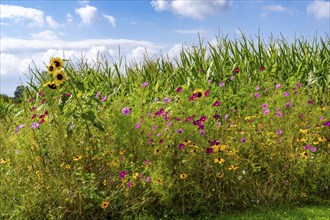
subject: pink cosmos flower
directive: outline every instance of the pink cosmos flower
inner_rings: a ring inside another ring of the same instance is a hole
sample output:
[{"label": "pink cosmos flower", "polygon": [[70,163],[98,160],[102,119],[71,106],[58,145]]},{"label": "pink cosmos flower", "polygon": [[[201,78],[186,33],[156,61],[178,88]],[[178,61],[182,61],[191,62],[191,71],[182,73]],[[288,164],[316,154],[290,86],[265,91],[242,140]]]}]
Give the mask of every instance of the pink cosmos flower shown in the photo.
[{"label": "pink cosmos flower", "polygon": [[288,97],[289,96],[289,92],[286,91],[284,94],[285,97]]},{"label": "pink cosmos flower", "polygon": [[219,87],[224,87],[225,85],[224,81],[223,83],[222,81],[219,85]]},{"label": "pink cosmos flower", "polygon": [[166,103],[164,104],[167,104],[172,100],[169,98],[166,97],[162,100]]},{"label": "pink cosmos flower", "polygon": [[264,104],[263,103],[261,107],[263,108],[261,109],[266,109],[268,106],[269,105],[265,103]]},{"label": "pink cosmos flower", "polygon": [[212,105],[215,106],[219,106],[221,103],[218,101],[217,101]]},{"label": "pink cosmos flower", "polygon": [[182,87],[178,87],[176,91],[178,93],[182,91]]},{"label": "pink cosmos flower", "polygon": [[283,133],[282,130],[277,130],[276,133],[280,135]]},{"label": "pink cosmos flower", "polygon": [[141,84],[141,87],[146,87],[148,84],[148,82],[145,82]]},{"label": "pink cosmos flower", "polygon": [[268,109],[267,109],[263,112],[263,114],[267,114],[271,111]]},{"label": "pink cosmos flower", "polygon": [[235,73],[239,73],[240,70],[237,66],[234,70]]},{"label": "pink cosmos flower", "polygon": [[183,129],[179,128],[181,129],[178,129],[178,133],[180,134],[183,133]]},{"label": "pink cosmos flower", "polygon": [[275,88],[277,89],[281,87],[281,84],[276,84]]},{"label": "pink cosmos flower", "polygon": [[130,114],[131,110],[131,108],[125,107],[122,109],[122,114],[126,115]]},{"label": "pink cosmos flower", "polygon": [[103,96],[101,99],[101,103],[102,102],[107,100],[107,96]]},{"label": "pink cosmos flower", "polygon": [[259,98],[260,96],[259,92],[258,94],[257,92],[255,95],[256,98]]},{"label": "pink cosmos flower", "polygon": [[255,88],[257,92],[260,88],[261,87],[257,85]]}]

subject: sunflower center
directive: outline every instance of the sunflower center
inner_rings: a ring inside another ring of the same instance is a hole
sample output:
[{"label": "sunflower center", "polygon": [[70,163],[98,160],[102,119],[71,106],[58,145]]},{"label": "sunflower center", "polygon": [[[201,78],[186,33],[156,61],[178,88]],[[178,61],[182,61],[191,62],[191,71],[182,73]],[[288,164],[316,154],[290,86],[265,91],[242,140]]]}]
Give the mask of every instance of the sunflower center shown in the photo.
[{"label": "sunflower center", "polygon": [[62,80],[64,78],[62,74],[59,74],[55,77],[59,80]]},{"label": "sunflower center", "polygon": [[197,97],[200,97],[198,98],[202,97],[203,93],[202,95],[202,92],[197,92]]},{"label": "sunflower center", "polygon": [[58,67],[60,66],[60,63],[58,61],[54,61],[55,66]]},{"label": "sunflower center", "polygon": [[47,86],[51,89],[56,89],[58,87],[54,84],[50,84]]},{"label": "sunflower center", "polygon": [[49,71],[53,71],[54,67],[53,66],[49,66],[48,70],[49,68]]}]

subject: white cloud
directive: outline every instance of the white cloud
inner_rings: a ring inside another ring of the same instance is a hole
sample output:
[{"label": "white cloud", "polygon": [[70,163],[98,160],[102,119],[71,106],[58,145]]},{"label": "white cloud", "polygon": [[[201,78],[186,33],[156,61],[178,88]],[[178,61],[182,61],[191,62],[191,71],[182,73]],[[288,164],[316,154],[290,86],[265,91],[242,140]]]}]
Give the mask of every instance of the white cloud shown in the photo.
[{"label": "white cloud", "polygon": [[0,17],[2,19],[13,19],[17,22],[24,21],[24,20],[28,20],[32,21],[28,24],[31,26],[37,26],[42,27],[44,24],[44,15],[43,11],[38,10],[38,9],[22,7],[21,6],[7,5],[1,4],[0,7],[0,12],[1,10]]},{"label": "white cloud", "polygon": [[230,5],[229,0],[214,0],[210,1],[194,0],[184,0],[186,1],[178,0],[155,0],[151,1],[152,8],[153,6],[156,11],[164,11],[169,10],[175,13],[186,17],[190,17],[194,19],[203,20],[204,16],[224,11],[226,9],[228,9],[229,3]]},{"label": "white cloud", "polygon": [[324,1],[320,0],[322,1],[315,1],[311,3],[307,6],[307,11],[309,14],[313,14],[316,17],[322,19],[322,18],[329,19],[330,17],[330,2],[328,1]]},{"label": "white cloud", "polygon": [[107,19],[114,28],[116,25],[116,19],[112,16],[104,14],[103,13],[103,17]]},{"label": "white cloud", "polygon": [[73,21],[73,17],[69,12],[66,16],[66,19],[67,23],[71,23]]},{"label": "white cloud", "polygon": [[266,5],[268,6],[264,6],[262,9],[266,11],[279,12],[283,12],[288,10],[284,7],[280,5]]},{"label": "white cloud", "polygon": [[201,33],[199,34],[206,33],[209,31],[202,29],[176,29],[178,30],[173,30],[176,32],[182,34],[196,34]]},{"label": "white cloud", "polygon": [[50,27],[55,29],[61,26],[61,25],[54,20],[51,16],[46,16],[46,21]]},{"label": "white cloud", "polygon": [[75,12],[79,15],[82,20],[83,23],[86,24],[91,24],[95,18],[97,13],[97,8],[93,6],[87,5],[84,7],[82,7],[75,10]]},{"label": "white cloud", "polygon": [[56,40],[58,39],[57,34],[50,30],[44,30],[46,31],[42,31],[38,33],[33,33],[29,34],[35,39],[40,40]]}]

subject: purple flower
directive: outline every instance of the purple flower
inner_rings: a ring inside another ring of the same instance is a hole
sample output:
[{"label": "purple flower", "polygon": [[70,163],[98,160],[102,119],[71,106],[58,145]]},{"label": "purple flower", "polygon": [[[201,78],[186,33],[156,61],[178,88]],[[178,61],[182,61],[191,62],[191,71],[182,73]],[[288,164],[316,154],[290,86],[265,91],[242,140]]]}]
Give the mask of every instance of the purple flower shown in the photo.
[{"label": "purple flower", "polygon": [[224,81],[223,83],[222,81],[219,85],[219,87],[224,87],[225,85]]},{"label": "purple flower", "polygon": [[172,100],[169,98],[166,97],[162,100],[166,103],[164,104],[167,104]]},{"label": "purple flower", "polygon": [[204,125],[203,124],[199,124],[198,126],[200,129],[204,129]]},{"label": "purple flower", "polygon": [[287,102],[285,106],[287,107],[285,108],[290,108],[291,104],[291,101]]},{"label": "purple flower", "polygon": [[135,129],[139,129],[141,124],[140,122],[135,125]]},{"label": "purple flower", "polygon": [[219,106],[221,103],[218,101],[217,101],[212,105],[215,106]]},{"label": "purple flower", "polygon": [[151,178],[149,175],[147,178],[146,176],[146,182],[149,182]]},{"label": "purple flower", "polygon": [[202,128],[200,131],[200,134],[203,136],[205,136],[205,132]]},{"label": "purple flower", "polygon": [[185,145],[182,143],[181,143],[178,148],[180,149],[180,150],[184,148]]},{"label": "purple flower", "polygon": [[267,114],[271,111],[268,109],[267,109],[263,112],[263,114]]},{"label": "purple flower", "polygon": [[157,127],[157,125],[155,125],[152,127],[152,131],[154,131]]},{"label": "purple flower", "polygon": [[213,117],[215,119],[217,119],[221,116],[219,114],[215,114]]},{"label": "purple flower", "polygon": [[239,73],[240,69],[237,67],[235,67],[234,71],[235,73]]},{"label": "purple flower", "polygon": [[149,160],[147,160],[149,159],[145,160],[145,164],[148,165],[149,165]]},{"label": "purple flower", "polygon": [[311,150],[311,152],[316,152],[317,148],[316,147],[312,147]]},{"label": "purple flower", "polygon": [[20,124],[22,125],[18,125],[15,130],[15,133],[18,133],[19,130],[26,126],[25,124]]},{"label": "purple flower", "polygon": [[245,143],[246,142],[246,138],[243,137],[241,140],[242,143]]},{"label": "purple flower", "polygon": [[33,122],[30,127],[31,128],[38,128],[39,127],[39,123],[37,122]]},{"label": "purple flower", "polygon": [[36,114],[35,114],[31,117],[32,119],[36,118]]},{"label": "purple flower", "polygon": [[258,94],[257,92],[255,95],[256,98],[259,98],[260,96],[259,92]]},{"label": "purple flower", "polygon": [[330,127],[330,120],[326,122],[323,124],[323,126]]},{"label": "purple flower", "polygon": [[281,87],[281,84],[276,84],[275,87],[277,89]]},{"label": "purple flower", "polygon": [[126,171],[121,171],[119,174],[119,178],[125,178],[125,176],[129,173]]},{"label": "purple flower", "polygon": [[107,100],[107,96],[103,96],[101,99],[101,103],[102,102]]},{"label": "purple flower", "polygon": [[256,92],[257,91],[261,88],[257,85],[256,87],[255,87]]},{"label": "purple flower", "polygon": [[43,98],[41,102],[43,105],[45,102],[45,100]]},{"label": "purple flower", "polygon": [[268,106],[269,105],[265,103],[261,105],[262,109],[266,109]]},{"label": "purple flower", "polygon": [[224,117],[225,120],[228,119],[229,115],[227,113]]},{"label": "purple flower", "polygon": [[207,154],[212,154],[213,152],[213,148],[207,148],[206,151]]},{"label": "purple flower", "polygon": [[310,148],[310,145],[306,145],[305,148],[307,150],[311,149]]},{"label": "purple flower", "polygon": [[145,82],[141,84],[141,87],[146,87],[148,84],[148,82]]},{"label": "purple flower", "polygon": [[69,97],[72,95],[70,93],[66,93],[66,96]]},{"label": "purple flower", "polygon": [[125,107],[122,109],[122,114],[126,115],[130,114],[131,110],[131,108]]},{"label": "purple flower", "polygon": [[127,186],[128,186],[129,189],[132,185],[132,182],[128,182]]},{"label": "purple flower", "polygon": [[264,71],[265,67],[264,69],[264,66],[261,65],[259,68],[260,72]]},{"label": "purple flower", "polygon": [[278,113],[277,111],[275,115],[278,117],[282,117],[283,116],[282,112],[278,111]]},{"label": "purple flower", "polygon": [[210,90],[206,90],[204,94],[204,96],[208,96],[210,92]]},{"label": "purple flower", "polygon": [[285,97],[288,97],[289,96],[289,92],[286,91],[284,94]]},{"label": "purple flower", "polygon": [[313,104],[313,101],[312,100],[308,100],[308,104],[311,104],[309,105]]},{"label": "purple flower", "polygon": [[176,91],[178,93],[182,91],[182,87],[178,87]]},{"label": "purple flower", "polygon": [[206,116],[202,115],[204,116],[201,116],[200,121],[205,122],[206,120]]},{"label": "purple flower", "polygon": [[234,80],[235,76],[233,74],[230,78],[230,80]]},{"label": "purple flower", "polygon": [[178,128],[178,132],[180,135],[183,131],[184,130],[180,128],[179,130]]},{"label": "purple flower", "polygon": [[97,99],[99,98],[100,94],[100,92],[97,92],[95,96]]},{"label": "purple flower", "polygon": [[302,85],[303,84],[299,83],[295,85],[298,87],[301,87]]},{"label": "purple flower", "polygon": [[277,130],[276,133],[280,135],[283,133],[282,130]]}]

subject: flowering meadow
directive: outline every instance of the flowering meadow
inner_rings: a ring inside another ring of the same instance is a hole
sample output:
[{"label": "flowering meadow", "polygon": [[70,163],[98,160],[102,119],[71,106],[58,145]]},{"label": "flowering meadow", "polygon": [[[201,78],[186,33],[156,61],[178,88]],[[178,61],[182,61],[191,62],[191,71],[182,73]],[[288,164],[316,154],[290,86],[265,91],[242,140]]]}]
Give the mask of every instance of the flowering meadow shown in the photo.
[{"label": "flowering meadow", "polygon": [[0,137],[1,219],[74,219],[189,218],[199,216],[212,216],[259,207],[298,206],[309,204],[329,204],[330,200],[330,42],[329,38],[296,39],[289,42],[284,39],[270,39],[266,42],[260,38],[248,40],[243,35],[242,39],[230,40],[225,37],[217,39],[217,44],[200,41],[198,45],[182,48],[181,55],[172,61],[167,56],[145,57],[144,62],[129,64],[111,63],[101,54],[92,61],[83,58],[77,62],[60,57],[52,57],[43,69],[33,69],[21,103],[14,104],[4,100],[0,100]]}]

